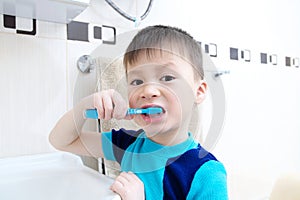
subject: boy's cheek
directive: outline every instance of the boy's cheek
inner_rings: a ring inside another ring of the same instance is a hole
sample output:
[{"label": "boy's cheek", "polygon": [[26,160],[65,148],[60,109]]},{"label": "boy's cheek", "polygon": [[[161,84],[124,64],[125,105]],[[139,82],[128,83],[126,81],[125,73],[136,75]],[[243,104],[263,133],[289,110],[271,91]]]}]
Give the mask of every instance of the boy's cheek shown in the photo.
[{"label": "boy's cheek", "polygon": [[136,103],[138,99],[139,95],[139,91],[131,89],[132,90],[128,90],[128,96],[129,104],[131,108],[136,108],[135,105],[136,107]]},{"label": "boy's cheek", "polygon": [[129,107],[132,108],[136,108],[136,105],[135,107],[136,103],[136,99],[138,99],[131,96],[129,96],[128,99],[129,103]]},{"label": "boy's cheek", "polygon": [[187,89],[179,91],[176,94],[176,98],[175,95],[172,99],[172,103],[174,111],[175,113],[175,107],[177,108],[176,111],[176,115],[179,116],[179,114],[181,118],[183,118],[187,117],[186,114],[192,112],[192,109],[194,105],[195,100],[195,96],[193,95],[192,91],[191,91]]}]

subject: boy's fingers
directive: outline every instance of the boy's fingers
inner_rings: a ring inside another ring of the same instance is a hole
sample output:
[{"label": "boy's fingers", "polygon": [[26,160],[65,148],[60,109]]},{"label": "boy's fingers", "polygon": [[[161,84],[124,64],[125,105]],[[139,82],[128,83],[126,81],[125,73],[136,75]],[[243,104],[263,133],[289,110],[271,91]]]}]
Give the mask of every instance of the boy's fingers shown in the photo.
[{"label": "boy's fingers", "polygon": [[123,97],[119,93],[114,90],[107,90],[102,92],[94,94],[94,106],[97,110],[99,119],[109,120],[113,118],[120,120],[121,119],[131,120],[135,117],[132,115],[125,115],[127,114],[128,106],[126,102]]},{"label": "boy's fingers", "polygon": [[[119,175],[122,176],[129,182],[134,183],[142,183],[142,182],[135,174],[131,172],[129,172],[125,173],[127,172],[123,172]],[[126,183],[125,181],[124,183]]]},{"label": "boy's fingers", "polygon": [[144,187],[143,183],[134,173],[130,172],[122,172],[116,179],[112,186],[111,185],[111,190],[119,194],[123,200],[141,199],[145,199],[144,196]]},{"label": "boy's fingers", "polygon": [[97,110],[98,116],[99,119],[103,119],[104,117],[104,112],[103,108],[102,99],[100,95],[98,94],[100,93],[95,93],[94,96],[94,106]]},{"label": "boy's fingers", "polygon": [[122,172],[120,175],[120,176],[125,178],[126,180],[130,182],[130,181],[134,180],[133,173],[126,172]]},{"label": "boy's fingers", "polygon": [[111,185],[110,189],[118,193],[118,191],[119,191],[123,189],[123,187],[122,183],[118,182],[120,181],[116,181]]},{"label": "boy's fingers", "polygon": [[129,171],[128,174],[129,176],[130,174],[130,177],[136,181],[140,181],[140,180],[133,172]]},{"label": "boy's fingers", "polygon": [[126,188],[125,188],[123,183],[122,183],[118,180],[116,180],[113,184],[110,189],[118,194],[123,198],[121,199],[126,199],[127,193]]},{"label": "boy's fingers", "polygon": [[118,92],[114,92],[112,95],[112,100],[114,104],[115,108],[114,106],[113,113],[113,118],[120,119],[124,119],[125,116],[127,111],[127,104],[123,98]]},{"label": "boy's fingers", "polygon": [[130,179],[127,175],[126,177],[126,173],[125,175],[123,171],[117,178],[116,180],[117,180],[123,184],[124,186],[128,184],[130,181]]},{"label": "boy's fingers", "polygon": [[106,120],[108,120],[112,118],[113,104],[112,100],[111,100],[110,96],[106,95],[103,95],[102,100],[104,111],[104,117],[102,117]]}]

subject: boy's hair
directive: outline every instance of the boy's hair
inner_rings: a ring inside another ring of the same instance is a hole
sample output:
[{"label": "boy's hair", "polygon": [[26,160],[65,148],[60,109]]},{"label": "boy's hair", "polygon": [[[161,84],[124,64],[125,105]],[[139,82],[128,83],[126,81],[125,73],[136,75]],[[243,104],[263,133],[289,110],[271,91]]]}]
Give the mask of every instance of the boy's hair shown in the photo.
[{"label": "boy's hair", "polygon": [[194,73],[198,75],[194,77],[204,79],[204,73],[202,63],[202,51],[200,46],[196,40],[189,34],[181,29],[175,27],[158,25],[147,27],[139,31],[135,36],[129,45],[124,56],[123,63],[126,70],[128,65],[133,64],[138,61],[140,55],[145,54],[149,58],[156,55],[157,49],[161,52],[168,52],[180,57],[191,64],[194,69]]}]

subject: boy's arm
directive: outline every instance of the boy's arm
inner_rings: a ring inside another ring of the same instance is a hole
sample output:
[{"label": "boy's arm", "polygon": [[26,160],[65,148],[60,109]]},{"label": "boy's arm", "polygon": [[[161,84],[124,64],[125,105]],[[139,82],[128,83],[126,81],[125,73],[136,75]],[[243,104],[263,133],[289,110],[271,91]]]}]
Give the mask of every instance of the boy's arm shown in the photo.
[{"label": "boy's arm", "polygon": [[197,171],[194,177],[187,199],[200,200],[204,200],[208,199],[213,200],[228,200],[227,182],[227,178],[226,171],[222,163],[221,163],[217,161],[208,161]]},{"label": "boy's arm", "polygon": [[96,108],[99,114],[99,118],[107,120],[113,118],[119,119],[126,118],[127,104],[119,94],[113,90],[109,90],[96,93],[85,98],[77,105],[71,110],[66,113],[57,123],[51,132],[49,138],[50,143],[56,148],[63,151],[67,151],[75,154],[91,156],[98,158],[99,157],[103,157],[102,142],[102,138],[101,133],[84,131],[82,129],[84,124],[86,120],[84,113],[86,109]]}]

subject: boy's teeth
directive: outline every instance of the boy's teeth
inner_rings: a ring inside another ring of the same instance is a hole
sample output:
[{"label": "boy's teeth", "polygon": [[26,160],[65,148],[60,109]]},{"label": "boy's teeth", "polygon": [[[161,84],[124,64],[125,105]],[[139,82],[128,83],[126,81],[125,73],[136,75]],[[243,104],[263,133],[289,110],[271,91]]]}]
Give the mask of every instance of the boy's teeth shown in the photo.
[{"label": "boy's teeth", "polygon": [[146,116],[150,116],[151,117],[152,116],[153,117],[161,115],[163,113],[159,113],[155,114],[142,114]]}]

